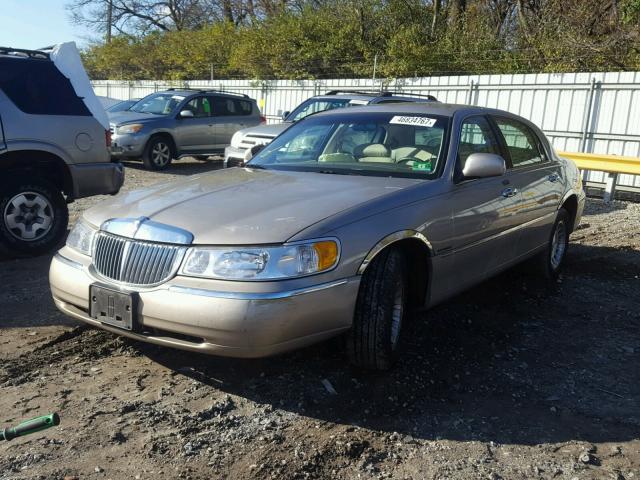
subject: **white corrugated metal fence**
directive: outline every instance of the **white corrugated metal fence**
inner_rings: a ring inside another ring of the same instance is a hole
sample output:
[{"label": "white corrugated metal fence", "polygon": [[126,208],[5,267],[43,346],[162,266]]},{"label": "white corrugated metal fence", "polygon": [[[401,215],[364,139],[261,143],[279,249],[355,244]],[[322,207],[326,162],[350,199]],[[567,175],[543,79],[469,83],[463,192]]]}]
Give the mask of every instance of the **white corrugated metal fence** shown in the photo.
[{"label": "white corrugated metal fence", "polygon": [[[598,153],[640,157],[640,72],[528,74],[434,77],[396,79],[384,85],[385,90],[433,95],[443,102],[475,105],[503,109],[527,118],[542,128],[558,150],[577,152]],[[342,79],[338,80],[277,80],[259,81],[233,80],[177,82],[157,81],[94,81],[96,94],[121,99],[136,98],[171,87],[211,88],[244,93],[257,100],[263,112],[270,121],[277,121],[283,111],[291,110],[306,98],[335,89],[380,89],[382,83],[369,79]],[[640,176],[620,175],[617,185],[640,188]],[[589,181],[604,182],[604,175],[598,172],[590,172]]]}]

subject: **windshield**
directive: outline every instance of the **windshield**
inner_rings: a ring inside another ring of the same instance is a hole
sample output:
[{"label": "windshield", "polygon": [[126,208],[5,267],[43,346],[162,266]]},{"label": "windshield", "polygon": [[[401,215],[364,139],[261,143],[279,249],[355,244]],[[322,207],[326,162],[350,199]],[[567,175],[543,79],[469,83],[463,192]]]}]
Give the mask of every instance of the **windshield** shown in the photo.
[{"label": "windshield", "polygon": [[448,118],[434,115],[409,114],[403,115],[384,113],[358,113],[350,115],[312,117],[294,125],[269,144],[250,161],[247,166],[256,168],[313,171],[322,173],[425,177],[434,177],[443,156],[444,141],[448,128]]},{"label": "windshield", "polygon": [[155,94],[152,94],[142,99],[133,105],[129,110],[135,112],[142,113],[146,113],[158,115],[167,115],[173,112],[177,105],[181,103],[185,98],[184,96],[167,93],[159,93]]},{"label": "windshield", "polygon": [[296,122],[312,114],[327,110],[346,107],[354,104],[350,99],[340,98],[334,99],[311,99],[304,102],[297,107],[292,113],[287,116],[286,121],[292,122]]},{"label": "windshield", "polygon": [[124,101],[117,103],[106,109],[106,111],[112,113],[125,111],[127,110],[136,103],[137,103],[137,100],[127,100],[129,101]]}]

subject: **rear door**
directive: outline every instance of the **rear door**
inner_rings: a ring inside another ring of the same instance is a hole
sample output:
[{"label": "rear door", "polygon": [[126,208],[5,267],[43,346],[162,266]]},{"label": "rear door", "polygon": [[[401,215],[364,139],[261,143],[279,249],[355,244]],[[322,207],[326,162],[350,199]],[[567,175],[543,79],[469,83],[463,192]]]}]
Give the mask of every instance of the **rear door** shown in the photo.
[{"label": "rear door", "polygon": [[199,153],[209,152],[214,148],[215,136],[215,132],[211,114],[211,103],[208,97],[202,95],[191,98],[179,111],[187,110],[193,112],[193,117],[178,117],[176,120],[176,135],[181,153]]},{"label": "rear door", "polygon": [[499,268],[511,259],[510,248],[514,240],[516,220],[516,213],[520,199],[511,182],[512,173],[508,169],[504,176],[474,179],[461,179],[461,172],[468,157],[473,153],[487,153],[502,154],[498,139],[487,116],[473,116],[465,119],[462,124],[458,146],[456,169],[458,173],[458,180],[454,186],[452,202],[453,228],[454,232],[452,245],[455,257],[455,268],[457,273],[455,289],[460,290],[483,279]]},{"label": "rear door", "polygon": [[215,148],[221,151],[231,143],[231,138],[235,132],[247,127],[259,124],[259,117],[252,117],[253,104],[249,101],[225,96],[211,96],[210,99],[212,103],[212,122],[214,126],[215,136]]},{"label": "rear door", "polygon": [[508,161],[512,167],[511,183],[520,193],[522,201],[518,209],[518,223],[520,230],[515,244],[516,256],[522,256],[547,243],[563,191],[562,170],[558,164],[551,160],[541,140],[533,130],[524,123],[509,117],[492,116]]}]

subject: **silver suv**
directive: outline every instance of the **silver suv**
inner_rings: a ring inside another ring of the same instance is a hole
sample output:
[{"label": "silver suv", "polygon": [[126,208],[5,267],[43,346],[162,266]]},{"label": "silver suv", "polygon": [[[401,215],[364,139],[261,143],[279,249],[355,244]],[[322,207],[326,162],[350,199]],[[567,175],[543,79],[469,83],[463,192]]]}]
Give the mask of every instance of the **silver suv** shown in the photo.
[{"label": "silver suv", "polygon": [[[10,250],[33,254],[41,253],[58,245],[67,232],[68,216],[67,204],[78,198],[101,194],[116,194],[125,180],[122,164],[111,162],[108,151],[109,131],[92,115],[87,102],[77,92],[71,79],[60,71],[52,59],[50,51],[33,51],[0,47],[0,244]],[[73,78],[89,91],[92,91],[85,73],[83,78]],[[79,57],[76,64],[81,68]]]},{"label": "silver suv", "polygon": [[347,107],[391,103],[437,101],[435,97],[428,95],[411,94],[407,96],[386,91],[365,91],[343,90],[332,90],[323,95],[318,95],[308,99],[303,102],[291,112],[285,111],[282,115],[283,123],[270,124],[242,130],[237,132],[231,139],[230,146],[225,149],[224,162],[225,167],[239,165],[249,160],[252,154],[270,142],[294,123],[310,115],[329,110]]},{"label": "silver suv", "polygon": [[112,135],[111,155],[118,158],[142,158],[145,168],[160,170],[167,168],[173,159],[188,155],[204,158],[210,155],[222,154],[235,132],[243,128],[260,124],[265,122],[255,101],[245,95],[209,90],[170,89],[165,91],[152,94],[142,99],[125,111],[121,112],[108,113]]}]

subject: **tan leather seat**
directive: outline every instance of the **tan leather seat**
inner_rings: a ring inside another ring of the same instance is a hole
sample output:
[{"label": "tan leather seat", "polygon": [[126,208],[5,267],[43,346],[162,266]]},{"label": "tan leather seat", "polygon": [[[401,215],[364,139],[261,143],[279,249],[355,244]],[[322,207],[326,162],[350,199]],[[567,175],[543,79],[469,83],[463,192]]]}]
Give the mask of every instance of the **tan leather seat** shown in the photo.
[{"label": "tan leather seat", "polygon": [[354,155],[358,160],[360,162],[368,162],[372,163],[376,162],[381,163],[393,163],[390,150],[388,147],[382,144],[363,144],[354,148]]}]

